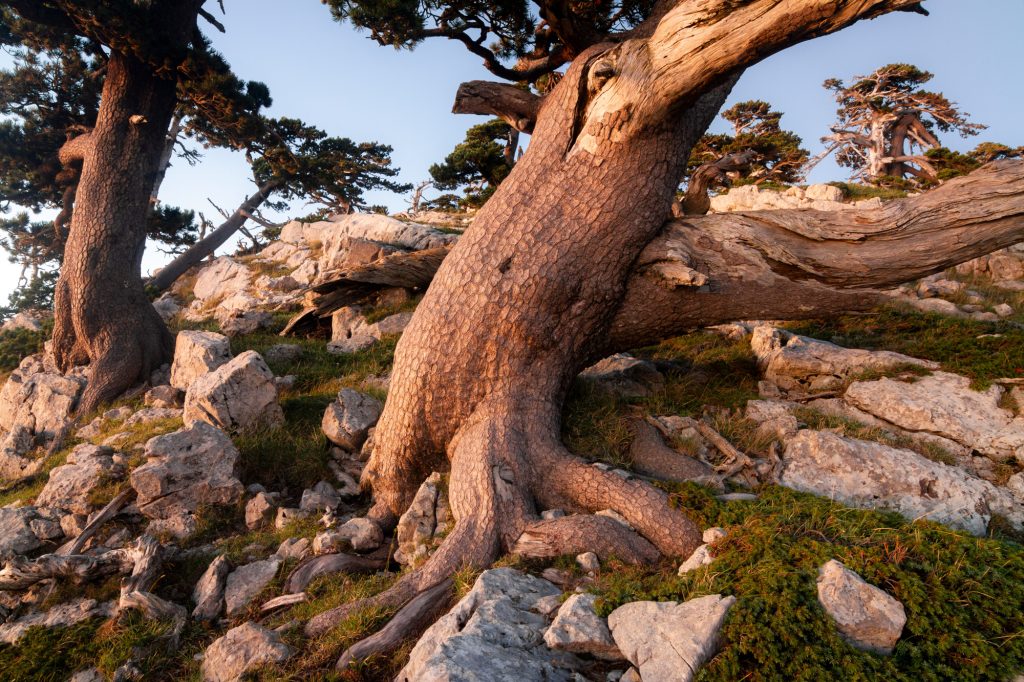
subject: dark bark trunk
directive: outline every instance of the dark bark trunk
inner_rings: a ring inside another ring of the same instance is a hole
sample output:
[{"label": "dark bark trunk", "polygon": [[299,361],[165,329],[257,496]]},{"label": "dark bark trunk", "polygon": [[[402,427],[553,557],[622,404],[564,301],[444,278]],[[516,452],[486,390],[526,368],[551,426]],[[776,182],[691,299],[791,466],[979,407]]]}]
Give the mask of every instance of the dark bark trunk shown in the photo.
[{"label": "dark bark trunk", "polygon": [[[79,407],[86,412],[120,393],[134,383],[147,380],[151,372],[170,359],[174,341],[145,294],[139,269],[146,236],[146,215],[165,136],[176,102],[176,82],[155,78],[148,67],[136,59],[113,52],[109,60],[99,114],[85,158],[63,264],[55,295],[54,357],[63,370],[88,359],[92,366],[91,379]],[[145,123],[131,123],[131,117],[145,116]]]},{"label": "dark bark trunk", "polygon": [[244,226],[247,219],[267,200],[270,195],[282,183],[275,181],[266,183],[259,188],[257,192],[249,196],[221,225],[197,242],[167,265],[160,269],[147,283],[147,287],[151,292],[158,293],[167,289],[180,277],[192,267],[211,254]]}]

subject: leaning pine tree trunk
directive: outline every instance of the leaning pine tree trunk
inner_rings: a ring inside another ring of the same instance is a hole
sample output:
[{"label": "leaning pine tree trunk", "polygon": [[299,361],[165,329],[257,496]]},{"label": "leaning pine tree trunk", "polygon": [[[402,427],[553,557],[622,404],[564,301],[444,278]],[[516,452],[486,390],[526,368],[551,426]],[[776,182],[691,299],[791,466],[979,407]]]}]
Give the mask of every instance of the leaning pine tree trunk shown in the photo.
[{"label": "leaning pine tree trunk", "polygon": [[[394,608],[439,583],[461,566],[485,567],[504,551],[551,556],[588,550],[640,563],[663,555],[685,557],[701,543],[700,529],[657,488],[588,465],[565,448],[559,437],[563,403],[575,374],[608,351],[609,338],[639,257],[665,224],[690,148],[710,124],[742,69],[784,47],[890,11],[918,9],[911,0],[680,0],[658,13],[623,42],[598,45],[581,54],[541,105],[529,149],[446,258],[398,345],[388,400],[376,432],[375,447],[363,478],[375,497],[369,517],[387,529],[408,506],[421,482],[432,470],[450,470],[449,498],[456,525],[435,554],[373,601]],[[352,605],[317,616],[306,626],[309,634],[324,632],[350,611]],[[624,516],[634,531],[605,517],[589,514],[610,507]],[[585,513],[541,521],[540,509],[558,508]],[[633,341],[644,338],[636,328]]]},{"label": "leaning pine tree trunk", "polygon": [[174,341],[145,294],[141,277],[141,261],[146,239],[146,217],[168,126],[176,104],[176,81],[156,78],[146,64],[115,51],[110,56],[97,123],[85,142],[75,139],[83,166],[64,259],[55,294],[55,321],[53,353],[61,369],[88,362],[92,365],[91,378],[79,408],[85,412],[114,397],[137,381],[147,380],[151,372],[172,357]]}]

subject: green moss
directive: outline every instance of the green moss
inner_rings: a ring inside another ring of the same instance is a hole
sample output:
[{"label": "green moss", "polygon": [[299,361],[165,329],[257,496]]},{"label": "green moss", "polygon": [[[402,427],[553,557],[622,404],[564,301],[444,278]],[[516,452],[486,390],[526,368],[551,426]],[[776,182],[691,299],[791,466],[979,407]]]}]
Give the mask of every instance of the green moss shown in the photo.
[{"label": "green moss", "polygon": [[[714,546],[715,563],[678,578],[674,563],[646,569],[613,564],[601,573],[594,587],[604,615],[623,603],[639,599],[684,600],[707,594],[724,594],[737,596],[722,634],[722,650],[700,673],[698,680],[1008,680],[1024,668],[1024,549],[1016,544],[968,536],[928,522],[909,523],[896,515],[847,509],[823,499],[776,487],[763,488],[758,501],[722,504],[694,485],[674,486],[674,498],[705,526],[726,526],[729,536]],[[885,657],[863,652],[844,642],[816,599],[817,567],[833,557],[902,601],[909,619],[893,656]]]}]

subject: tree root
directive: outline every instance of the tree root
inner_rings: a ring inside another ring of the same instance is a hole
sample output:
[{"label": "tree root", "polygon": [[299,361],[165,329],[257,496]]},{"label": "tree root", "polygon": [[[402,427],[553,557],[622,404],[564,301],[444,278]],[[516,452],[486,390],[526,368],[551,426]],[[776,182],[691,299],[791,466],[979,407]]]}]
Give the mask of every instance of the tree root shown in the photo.
[{"label": "tree root", "polygon": [[285,593],[292,594],[304,591],[312,581],[321,576],[339,573],[370,573],[381,570],[386,566],[386,557],[366,556],[360,556],[345,554],[327,554],[306,559],[299,563],[289,575],[285,584]]},{"label": "tree root", "polygon": [[619,522],[607,517],[588,515],[575,515],[556,519],[539,521],[526,529],[512,548],[512,553],[531,558],[551,558],[567,554],[577,554],[589,551],[595,552],[602,560],[613,556],[633,564],[655,563],[662,556],[655,546]]}]

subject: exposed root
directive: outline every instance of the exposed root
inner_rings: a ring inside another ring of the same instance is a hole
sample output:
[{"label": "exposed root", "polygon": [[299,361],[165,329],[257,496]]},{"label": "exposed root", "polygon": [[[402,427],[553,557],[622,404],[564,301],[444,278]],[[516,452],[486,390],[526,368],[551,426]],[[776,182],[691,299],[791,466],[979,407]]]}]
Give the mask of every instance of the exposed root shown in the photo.
[{"label": "exposed root", "polygon": [[396,649],[407,639],[421,633],[449,606],[453,592],[453,580],[447,579],[433,587],[422,591],[400,610],[381,630],[349,647],[341,656],[337,662],[336,667],[342,669],[357,661],[366,659],[374,655],[390,653]]},{"label": "exposed root", "polygon": [[512,548],[513,553],[532,558],[551,558],[567,554],[577,554],[589,551],[595,552],[602,560],[613,556],[633,564],[643,564],[656,562],[662,556],[656,547],[633,531],[611,518],[591,515],[577,515],[550,520],[538,521],[527,528]]},{"label": "exposed root", "polygon": [[669,481],[681,482],[701,479],[712,474],[711,468],[698,460],[687,456],[666,445],[658,429],[646,420],[634,419],[629,424],[634,437],[629,452],[635,470],[642,474]]},{"label": "exposed root", "polygon": [[361,556],[346,554],[327,554],[309,558],[301,561],[289,575],[285,584],[285,592],[289,594],[299,593],[305,590],[312,581],[321,576],[339,573],[371,573],[383,569],[386,564],[386,557],[372,556]]}]

